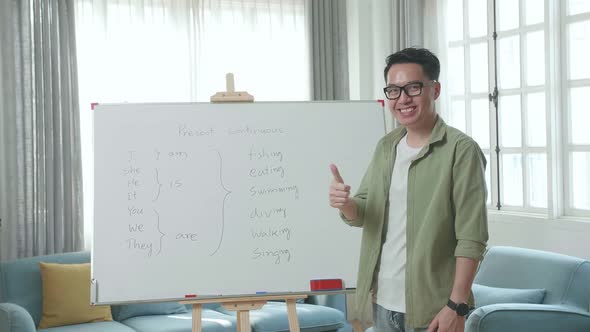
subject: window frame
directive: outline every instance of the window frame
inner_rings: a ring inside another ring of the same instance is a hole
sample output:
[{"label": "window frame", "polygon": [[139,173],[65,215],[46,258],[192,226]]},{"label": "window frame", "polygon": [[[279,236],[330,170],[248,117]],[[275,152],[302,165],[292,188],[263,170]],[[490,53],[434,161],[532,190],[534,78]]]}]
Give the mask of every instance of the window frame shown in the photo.
[{"label": "window frame", "polygon": [[560,47],[560,66],[559,81],[562,85],[560,91],[562,95],[560,109],[564,110],[562,124],[561,128],[563,132],[561,136],[562,155],[563,195],[562,210],[563,215],[574,217],[590,218],[590,210],[579,209],[573,208],[573,188],[574,184],[571,180],[572,174],[573,162],[570,157],[572,152],[586,152],[590,153],[590,144],[573,144],[571,138],[572,129],[571,125],[572,121],[570,92],[571,88],[582,87],[590,87],[590,78],[577,79],[573,80],[568,77],[570,70],[570,63],[568,58],[570,46],[568,35],[568,28],[570,24],[588,21],[590,21],[590,12],[580,13],[572,15],[568,15],[567,11],[568,1],[559,1],[559,30],[560,28],[559,38],[562,42],[563,47]]},{"label": "window frame", "polygon": [[[548,0],[544,0],[544,21],[526,26],[526,14],[525,10],[526,0],[518,0],[519,14],[518,27],[507,30],[496,31],[497,37],[496,42],[503,38],[515,36],[519,37],[519,88],[501,88],[498,83],[499,98],[510,96],[520,96],[520,111],[521,147],[502,147],[502,139],[499,133],[500,150],[496,166],[501,168],[502,156],[506,154],[519,154],[521,158],[522,196],[522,206],[506,205],[503,194],[504,186],[500,184],[501,210],[516,212],[521,212],[541,214],[547,214],[551,207],[551,197],[554,189],[551,185],[553,174],[552,160],[553,156],[551,149],[553,143],[550,138],[551,119],[549,115],[551,111],[549,105],[554,93],[548,88],[551,69],[550,65],[551,59],[549,55],[544,58],[545,82],[541,85],[529,85],[527,81],[527,71],[526,62],[528,48],[526,38],[527,34],[539,31],[543,32],[544,49],[547,55],[549,51],[549,36],[550,28],[549,19],[550,13]],[[527,96],[532,93],[545,93],[545,127],[546,141],[544,147],[537,147],[529,146],[527,140],[529,128],[526,122],[527,108],[528,104]],[[547,190],[546,207],[537,207],[531,206],[531,200],[528,190],[530,183],[530,175],[528,171],[528,156],[536,153],[544,153],[546,157],[546,184]],[[498,125],[501,125],[501,110],[500,106],[491,112],[498,112]],[[490,6],[495,12],[496,18],[499,14],[494,6],[495,1],[487,0]]]}]

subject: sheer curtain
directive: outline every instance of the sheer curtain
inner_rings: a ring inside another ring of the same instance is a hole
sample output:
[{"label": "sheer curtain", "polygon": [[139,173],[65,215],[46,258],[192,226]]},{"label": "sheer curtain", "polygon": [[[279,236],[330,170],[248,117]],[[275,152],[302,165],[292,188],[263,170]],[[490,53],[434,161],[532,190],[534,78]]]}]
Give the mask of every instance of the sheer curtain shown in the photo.
[{"label": "sheer curtain", "polygon": [[92,212],[92,169],[93,165],[91,144],[92,132],[90,102],[185,102],[194,101],[207,102],[215,92],[225,90],[225,73],[234,72],[236,90],[247,91],[254,96],[256,101],[273,100],[310,100],[310,82],[308,28],[305,0],[174,0],[133,1],[129,0],[77,0],[76,15],[82,130],[83,157],[85,188],[85,242],[87,249],[90,244]]},{"label": "sheer curtain", "polygon": [[453,83],[448,79],[454,76],[447,65],[448,61],[447,46],[447,30],[450,23],[447,17],[447,0],[425,0],[424,7],[424,17],[425,21],[424,30],[424,39],[425,45],[435,53],[439,59],[441,66],[441,70],[439,80],[441,83],[441,93],[439,98],[436,103],[437,112],[449,125],[449,88]]}]

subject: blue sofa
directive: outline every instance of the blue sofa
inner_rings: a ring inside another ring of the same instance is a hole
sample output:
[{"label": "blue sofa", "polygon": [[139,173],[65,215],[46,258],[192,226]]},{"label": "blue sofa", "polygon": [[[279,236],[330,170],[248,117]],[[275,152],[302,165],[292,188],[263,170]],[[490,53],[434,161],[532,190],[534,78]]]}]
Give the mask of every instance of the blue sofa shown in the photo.
[{"label": "blue sofa", "polygon": [[[60,263],[85,263],[90,261],[90,255],[87,251],[26,258],[0,264],[0,332],[35,332],[42,314],[42,286],[39,262]],[[112,306],[113,321],[88,323],[56,327],[39,330],[45,332],[191,332],[192,322],[190,309],[183,313],[165,314],[153,314],[128,317],[122,317],[116,313],[126,311],[124,305]],[[348,332],[352,330],[345,317],[346,308],[344,293],[330,296],[310,296],[305,303],[297,303],[297,314],[301,330],[305,332],[318,332],[331,331]],[[270,302],[261,309],[250,312],[250,321],[253,332],[285,332],[289,330],[286,305],[280,302]],[[218,304],[208,304],[204,306],[202,324],[204,332],[236,332],[237,322],[235,313],[226,310]]]},{"label": "blue sofa", "polygon": [[[580,258],[549,252],[520,248],[499,246],[490,248],[486,254],[476,275],[473,289],[477,308],[470,315],[466,323],[466,332],[477,332],[532,331],[536,332],[551,331],[586,332],[590,331],[590,262]],[[491,296],[496,298],[496,303],[478,306],[478,298],[482,301]],[[494,291],[494,294],[477,293],[476,288],[478,284]],[[525,290],[534,295],[534,290],[540,290],[544,293],[541,297],[529,296],[521,297]],[[510,293],[515,297],[520,297],[520,300],[510,300]]]},{"label": "blue sofa", "polygon": [[[557,331],[580,332],[590,332],[590,262],[580,258],[549,252],[515,247],[497,246],[489,249],[479,267],[472,289],[475,297],[476,307],[469,315],[465,327],[465,332],[505,332],[509,331],[530,332],[553,332]],[[372,327],[365,332],[373,332],[376,330]]]}]

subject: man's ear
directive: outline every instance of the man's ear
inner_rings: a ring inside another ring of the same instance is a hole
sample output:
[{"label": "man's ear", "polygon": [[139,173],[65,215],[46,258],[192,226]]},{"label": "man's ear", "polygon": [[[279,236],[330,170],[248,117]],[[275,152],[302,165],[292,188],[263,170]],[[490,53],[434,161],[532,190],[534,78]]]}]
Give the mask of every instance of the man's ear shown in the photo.
[{"label": "man's ear", "polygon": [[440,82],[437,81],[434,87],[435,89],[435,94],[434,98],[435,100],[439,98],[441,90],[441,86]]}]

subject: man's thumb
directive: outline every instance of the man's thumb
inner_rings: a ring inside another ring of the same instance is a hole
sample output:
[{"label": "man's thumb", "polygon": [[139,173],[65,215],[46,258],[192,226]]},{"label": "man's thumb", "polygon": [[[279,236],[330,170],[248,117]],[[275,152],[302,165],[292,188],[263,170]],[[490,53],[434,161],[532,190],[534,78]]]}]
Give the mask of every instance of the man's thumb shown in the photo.
[{"label": "man's thumb", "polygon": [[330,165],[330,169],[335,180],[340,183],[344,183],[343,179],[342,178],[336,165],[332,164]]}]

